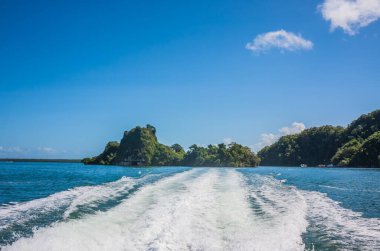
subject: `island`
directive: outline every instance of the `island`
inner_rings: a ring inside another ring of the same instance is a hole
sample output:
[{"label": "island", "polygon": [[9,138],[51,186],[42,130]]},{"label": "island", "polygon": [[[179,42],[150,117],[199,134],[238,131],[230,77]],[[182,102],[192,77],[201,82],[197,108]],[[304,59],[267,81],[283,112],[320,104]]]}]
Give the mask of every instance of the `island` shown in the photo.
[{"label": "island", "polygon": [[95,157],[82,159],[83,164],[136,166],[201,166],[214,167],[255,167],[259,165],[260,161],[259,157],[248,147],[233,142],[227,145],[222,143],[217,145],[209,145],[206,147],[195,145],[190,146],[186,152],[181,145],[175,144],[171,146],[167,146],[158,142],[156,135],[156,128],[149,124],[145,127],[138,126],[129,131],[125,131],[120,143],[113,141],[108,143],[102,153]]},{"label": "island", "polygon": [[261,160],[261,165],[266,166],[300,166],[301,164],[309,166],[326,166],[355,167],[380,167],[380,110],[376,110],[372,112],[361,116],[346,127],[336,126],[325,126],[309,128],[298,134],[283,136],[275,143],[262,149],[258,154]]},{"label": "island", "polygon": [[156,135],[156,128],[149,124],[145,127],[136,127],[129,131],[125,131],[120,143],[115,141],[109,142],[102,153],[95,157],[82,159],[83,164],[138,166],[182,166],[235,167],[255,167],[259,165],[266,166],[316,166],[361,167],[380,167],[380,110],[376,110],[368,114],[364,114],[345,127],[328,125],[309,128],[297,134],[283,136],[273,144],[265,147],[256,154],[248,147],[237,143],[200,146],[195,144],[191,145],[187,151],[179,144],[167,146],[158,142]]}]

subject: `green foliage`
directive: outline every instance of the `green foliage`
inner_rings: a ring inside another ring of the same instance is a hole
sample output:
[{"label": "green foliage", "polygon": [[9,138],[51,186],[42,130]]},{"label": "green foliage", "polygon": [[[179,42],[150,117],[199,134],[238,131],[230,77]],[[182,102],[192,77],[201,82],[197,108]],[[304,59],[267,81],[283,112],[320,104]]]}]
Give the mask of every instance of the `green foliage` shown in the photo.
[{"label": "green foliage", "polygon": [[227,151],[228,155],[228,166],[247,167],[251,167],[258,166],[260,162],[260,161],[259,157],[250,150],[250,148],[236,143],[233,143],[228,146]]},{"label": "green foliage", "polygon": [[86,164],[117,165],[132,165],[163,166],[174,166],[178,165],[197,166],[225,166],[248,167],[257,166],[261,160],[248,148],[235,143],[226,146],[225,144],[213,145],[206,147],[200,147],[196,145],[192,145],[187,153],[179,144],[175,144],[170,147],[159,143],[156,136],[156,129],[150,125],[145,128],[141,127],[137,127],[129,131],[125,131],[122,139],[120,143],[116,142],[112,142],[108,143],[103,153],[96,157],[83,159],[82,162]]},{"label": "green foliage", "polygon": [[155,153],[158,143],[157,138],[155,134],[155,128],[151,126],[147,126],[146,128],[142,127],[136,127],[129,131],[125,131],[115,158],[113,164],[116,164],[132,160],[139,160],[146,165],[152,165],[152,159]]},{"label": "green foliage", "polygon": [[258,154],[262,161],[262,165],[275,165],[294,166],[298,166],[301,164],[306,164],[311,166],[315,166],[319,164],[329,164],[332,157],[335,153],[339,146],[341,146],[343,141],[342,136],[345,128],[330,126],[324,126],[320,127],[315,127],[304,130],[302,133],[294,135],[289,135],[281,137],[279,141],[270,146],[263,148]]},{"label": "green foliage", "polygon": [[192,166],[225,167],[255,167],[260,163],[260,159],[248,148],[236,143],[232,143],[227,146],[224,144],[214,145],[210,145],[206,147],[199,146],[195,145],[190,146],[189,150],[184,157],[183,164],[188,166]]},{"label": "green foliage", "polygon": [[263,148],[258,154],[261,159],[261,165],[271,165],[275,166],[282,165],[286,166],[299,165],[294,163],[300,163],[302,158],[298,155],[299,147],[296,141],[296,135],[288,135],[280,138],[276,143],[269,146]]},{"label": "green foliage", "polygon": [[177,153],[182,153],[184,154],[185,152],[182,146],[178,144],[174,144],[171,146],[171,150],[172,149]]},{"label": "green foliage", "polygon": [[181,162],[183,158],[184,154],[183,152],[177,152],[170,147],[166,146],[162,144],[158,144],[157,148],[154,155],[152,159],[152,163],[150,164],[157,166],[167,166],[171,165],[172,166],[179,165]]},{"label": "green foliage", "polygon": [[358,140],[354,138],[346,143],[341,147],[338,150],[332,158],[332,162],[334,165],[343,166],[348,166],[350,163],[353,156],[354,156],[360,151],[361,147],[361,142]]},{"label": "green foliage", "polygon": [[310,128],[298,134],[283,136],[275,143],[262,149],[257,156],[247,147],[235,143],[229,144],[210,145],[206,147],[192,145],[187,152],[177,143],[170,147],[159,143],[156,136],[156,128],[150,124],[145,127],[137,127],[129,131],[125,131],[121,142],[109,142],[102,153],[96,157],[82,159],[83,164],[91,164],[116,165],[120,164],[155,165],[159,166],[168,165],[207,166],[219,167],[223,166],[238,167],[257,166],[261,161],[261,165],[288,166],[298,166],[303,163],[312,166],[322,164],[326,165],[332,163],[339,166],[349,166],[380,167],[380,109],[361,116],[350,124],[347,128],[336,126],[326,126]]},{"label": "green foliage", "polygon": [[275,143],[262,149],[258,154],[262,161],[262,165],[297,166],[301,164],[306,164],[310,166],[315,166],[319,164],[328,164],[332,163],[339,166],[347,166],[380,167],[380,147],[379,143],[380,123],[380,110],[375,111],[361,116],[350,124],[347,128],[328,126],[317,127],[308,129],[299,134],[286,136],[282,137]]},{"label": "green foliage", "polygon": [[155,136],[156,132],[156,128],[153,126],[149,124],[147,124],[146,128],[150,130],[151,130],[151,131]]},{"label": "green foliage", "polygon": [[378,131],[380,131],[380,110],[376,110],[372,112],[361,116],[359,118],[355,120],[347,127],[346,132],[346,136],[350,139],[354,138],[359,139],[363,139],[363,140],[367,138],[374,133]]},{"label": "green foliage", "polygon": [[88,164],[97,164],[108,165],[112,163],[113,163],[115,157],[118,150],[120,144],[118,142],[112,141],[106,145],[106,146],[103,152],[99,156],[91,158],[86,158],[82,160],[83,163]]},{"label": "green foliage", "polygon": [[96,164],[98,163],[95,161],[96,157],[91,157],[89,158],[85,158],[81,160],[82,163],[87,165]]},{"label": "green foliage", "polygon": [[360,148],[352,157],[349,163],[348,162],[348,166],[353,166],[374,167],[380,167],[380,162],[379,164],[380,156],[380,131],[374,133],[370,136],[361,144]]}]

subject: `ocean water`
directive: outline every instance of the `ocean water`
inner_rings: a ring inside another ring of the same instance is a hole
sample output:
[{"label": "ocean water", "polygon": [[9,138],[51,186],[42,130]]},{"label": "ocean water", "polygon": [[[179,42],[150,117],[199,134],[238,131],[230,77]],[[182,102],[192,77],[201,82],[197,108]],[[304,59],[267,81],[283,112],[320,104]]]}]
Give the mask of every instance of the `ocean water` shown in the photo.
[{"label": "ocean water", "polygon": [[76,163],[0,163],[0,250],[189,250],[258,250],[263,251],[292,250],[380,250],[380,170],[370,169],[306,168],[267,167],[238,169],[228,168],[189,168],[185,167],[149,168],[133,168],[102,166],[86,166]]}]

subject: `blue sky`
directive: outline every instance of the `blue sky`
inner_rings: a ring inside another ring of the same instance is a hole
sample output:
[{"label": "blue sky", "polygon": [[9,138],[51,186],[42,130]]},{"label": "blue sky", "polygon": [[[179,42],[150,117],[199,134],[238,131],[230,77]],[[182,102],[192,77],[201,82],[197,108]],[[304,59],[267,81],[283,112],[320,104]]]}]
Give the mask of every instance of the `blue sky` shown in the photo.
[{"label": "blue sky", "polygon": [[380,78],[380,0],[349,0],[233,1],[94,1],[90,4],[86,1],[25,1],[3,0],[0,5],[0,157],[79,158],[99,153],[107,141],[120,139],[124,130],[149,123],[157,127],[159,140],[166,144],[181,143],[185,148],[194,143],[205,145],[233,140],[257,149],[284,134],[294,133],[306,127],[325,125],[346,125],[358,116],[379,108]]}]

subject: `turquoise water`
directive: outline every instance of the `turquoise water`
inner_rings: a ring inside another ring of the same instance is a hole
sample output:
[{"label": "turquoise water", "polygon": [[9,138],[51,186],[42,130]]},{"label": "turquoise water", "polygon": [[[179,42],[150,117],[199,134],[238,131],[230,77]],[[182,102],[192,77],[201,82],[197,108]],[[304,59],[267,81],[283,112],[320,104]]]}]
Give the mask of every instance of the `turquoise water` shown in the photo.
[{"label": "turquoise water", "polygon": [[171,167],[163,168],[133,168],[102,166],[86,166],[76,163],[0,163],[0,250],[282,250],[380,250],[380,170],[370,169],[304,168],[266,167],[248,169]]}]

